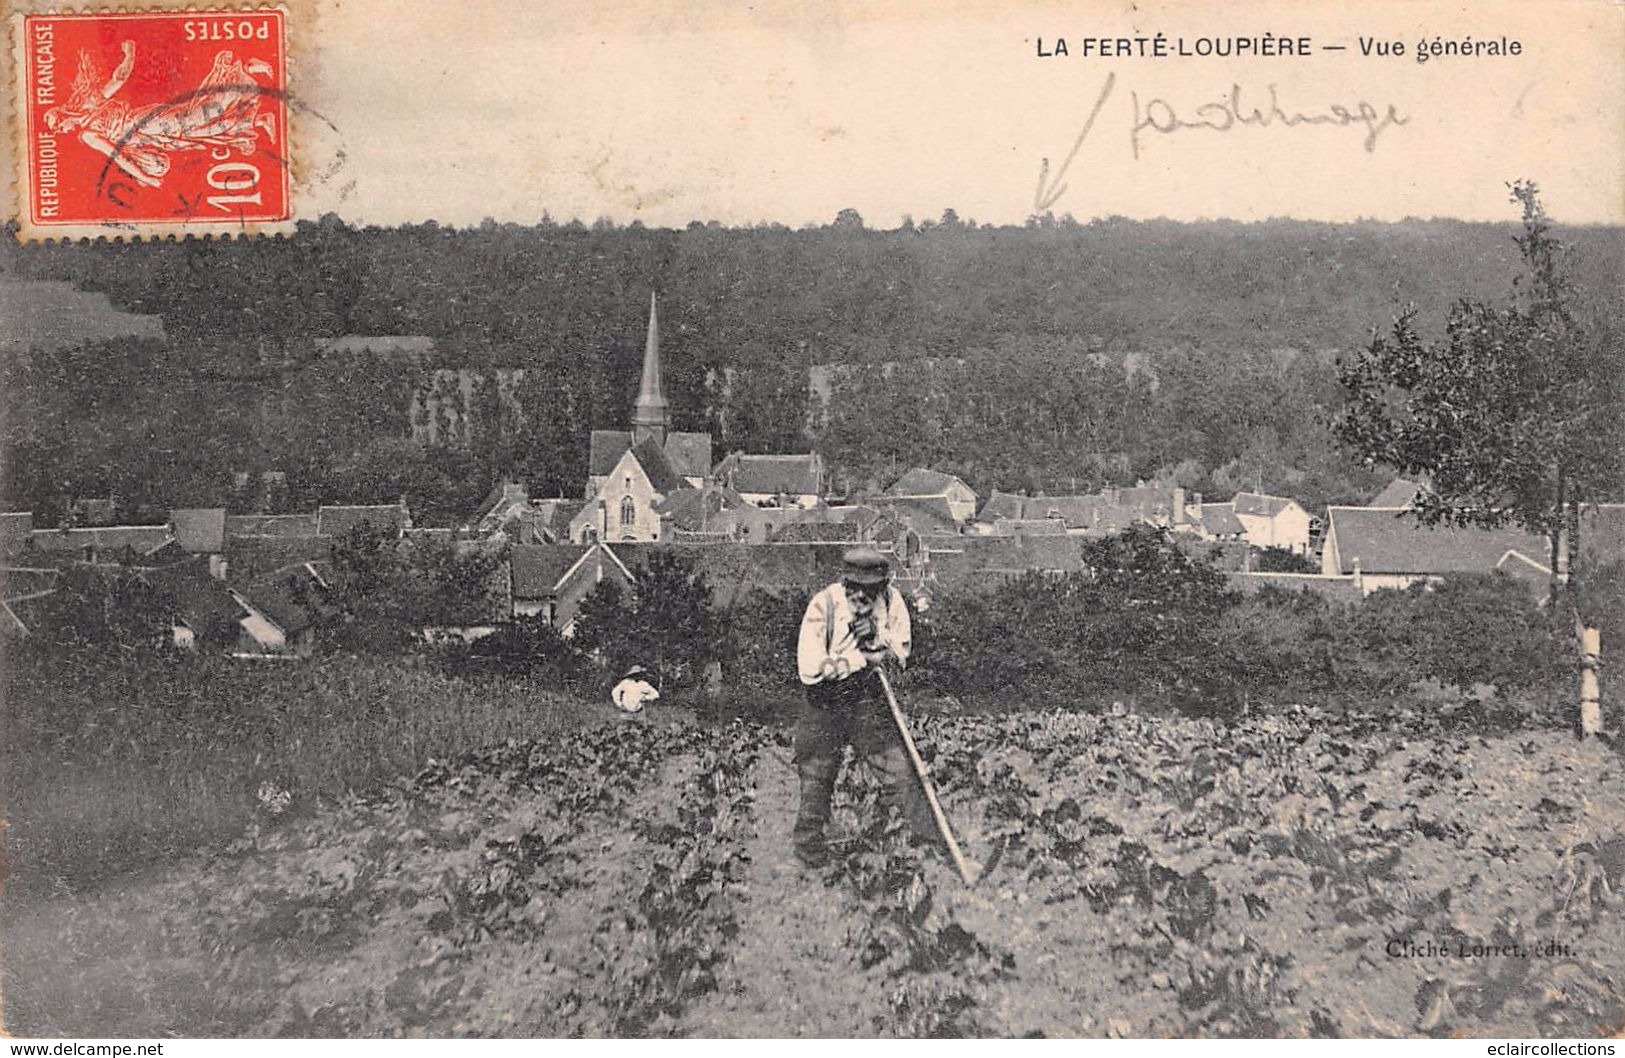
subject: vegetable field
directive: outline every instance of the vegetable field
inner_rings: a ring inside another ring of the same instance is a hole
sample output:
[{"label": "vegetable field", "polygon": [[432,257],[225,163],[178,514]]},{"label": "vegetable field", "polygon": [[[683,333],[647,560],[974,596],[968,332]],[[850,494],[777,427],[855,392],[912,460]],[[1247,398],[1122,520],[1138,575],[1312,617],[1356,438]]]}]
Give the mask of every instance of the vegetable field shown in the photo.
[{"label": "vegetable field", "polygon": [[709,728],[650,714],[532,743],[516,741],[428,767],[412,779],[299,819],[267,817],[233,845],[90,894],[7,909],[6,1021],[13,1032],[73,1035],[566,1036],[1002,1035],[1593,1036],[1625,1027],[1625,770],[1616,751],[1551,731],[1488,737],[1362,729],[1304,712],[1238,723],[1037,713],[990,718],[919,718],[917,735],[969,851],[989,864],[985,878],[967,891],[944,860],[912,850],[898,821],[879,813],[874,777],[848,767],[837,790],[831,865],[808,872],[788,855],[796,791],[787,733],[744,723]]}]

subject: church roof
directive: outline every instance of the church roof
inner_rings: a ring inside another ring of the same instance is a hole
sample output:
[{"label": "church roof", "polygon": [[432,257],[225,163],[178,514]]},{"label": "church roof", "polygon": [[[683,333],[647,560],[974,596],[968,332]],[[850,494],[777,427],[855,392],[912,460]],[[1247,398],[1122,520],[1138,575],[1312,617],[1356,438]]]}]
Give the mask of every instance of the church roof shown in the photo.
[{"label": "church roof", "polygon": [[[665,444],[665,453],[673,468],[683,477],[704,478],[710,470],[711,438],[709,434],[689,432],[669,432]],[[589,439],[589,476],[602,477],[611,473],[622,455],[631,447],[631,435],[628,431],[605,430],[593,430]]]},{"label": "church roof", "polygon": [[692,488],[676,469],[663,449],[651,440],[645,440],[632,448],[632,454],[644,470],[654,490],[666,495]]}]

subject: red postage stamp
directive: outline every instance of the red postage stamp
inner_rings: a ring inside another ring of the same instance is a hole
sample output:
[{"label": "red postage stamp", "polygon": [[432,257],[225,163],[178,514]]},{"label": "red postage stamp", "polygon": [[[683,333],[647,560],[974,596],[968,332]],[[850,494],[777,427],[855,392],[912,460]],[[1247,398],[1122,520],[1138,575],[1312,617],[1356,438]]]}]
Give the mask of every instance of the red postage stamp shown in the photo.
[{"label": "red postage stamp", "polygon": [[24,15],[20,19],[18,104],[25,143],[18,152],[22,221],[39,235],[80,234],[87,228],[126,233],[239,230],[291,220],[287,75],[286,12],[280,9],[240,11],[201,10]]}]

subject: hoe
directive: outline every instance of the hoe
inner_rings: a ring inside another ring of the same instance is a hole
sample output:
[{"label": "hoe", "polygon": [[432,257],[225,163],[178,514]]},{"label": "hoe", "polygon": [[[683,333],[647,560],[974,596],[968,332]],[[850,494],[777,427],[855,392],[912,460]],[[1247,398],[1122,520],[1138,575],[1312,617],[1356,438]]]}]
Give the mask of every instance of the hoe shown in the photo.
[{"label": "hoe", "polygon": [[974,871],[962,852],[942,807],[933,783],[909,731],[905,718],[886,673],[882,667],[879,674],[892,716],[930,808],[937,829],[965,885],[971,888],[986,870]]}]

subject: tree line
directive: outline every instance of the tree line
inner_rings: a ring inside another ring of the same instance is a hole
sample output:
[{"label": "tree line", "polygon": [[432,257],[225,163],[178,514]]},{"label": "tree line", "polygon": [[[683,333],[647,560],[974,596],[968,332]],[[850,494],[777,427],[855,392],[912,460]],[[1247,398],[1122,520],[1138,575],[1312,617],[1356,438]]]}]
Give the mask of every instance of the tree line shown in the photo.
[{"label": "tree line", "polygon": [[[69,280],[128,311],[162,316],[166,337],[15,351],[5,357],[4,502],[49,514],[69,494],[117,492],[130,508],[250,502],[230,493],[231,470],[276,469],[288,475],[287,507],[406,499],[426,522],[457,520],[503,472],[527,478],[535,493],[576,494],[585,474],[587,432],[624,426],[637,384],[649,290],[660,293],[665,379],[678,428],[710,430],[718,452],[821,449],[859,487],[921,462],[959,473],[976,487],[1061,491],[1160,477],[1215,494],[1262,485],[1316,502],[1368,495],[1374,479],[1334,451],[1325,425],[1340,396],[1331,359],[1395,313],[1395,291],[1437,316],[1458,297],[1494,294],[1518,260],[1513,227],[1445,222],[1333,225],[1278,221],[1250,225],[1036,219],[1023,228],[980,226],[949,213],[938,220],[878,232],[849,212],[831,226],[658,229],[602,223],[355,229],[330,216],[274,240],[6,245],[0,267],[15,278]],[[412,444],[408,408],[434,368],[470,369],[484,379],[497,367],[526,369],[515,396],[524,416],[503,415],[489,393],[475,392],[469,429],[454,444]],[[343,334],[421,334],[435,340],[427,359],[314,356],[315,341]],[[1618,231],[1575,231],[1583,285],[1606,291],[1622,287]],[[823,410],[803,382],[813,364],[850,366]]]}]

